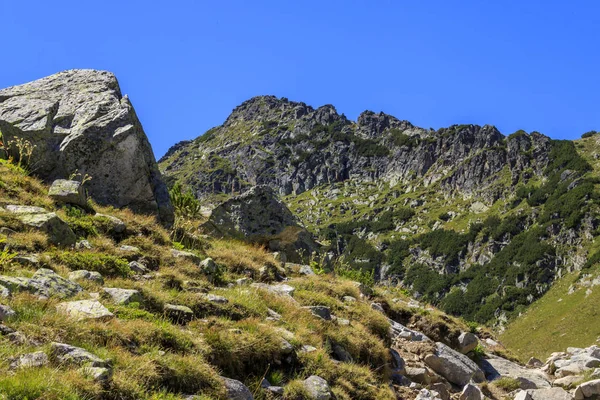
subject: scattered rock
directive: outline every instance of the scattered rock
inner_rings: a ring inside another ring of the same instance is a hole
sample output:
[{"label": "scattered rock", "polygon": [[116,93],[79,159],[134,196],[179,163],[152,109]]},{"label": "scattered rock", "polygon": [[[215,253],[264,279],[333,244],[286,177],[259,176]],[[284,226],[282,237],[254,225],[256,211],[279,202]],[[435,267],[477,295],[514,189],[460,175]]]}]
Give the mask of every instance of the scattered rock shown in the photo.
[{"label": "scattered rock", "polygon": [[87,366],[81,368],[81,372],[84,376],[88,377],[97,382],[105,382],[110,380],[112,376],[112,369],[99,367],[93,367]]},{"label": "scattered rock", "polygon": [[480,389],[476,386],[471,384],[466,384],[468,385],[465,385],[460,395],[459,399],[462,400],[483,400],[483,395]]},{"label": "scattered rock", "polygon": [[556,387],[554,388],[538,389],[534,389],[524,390],[517,393],[515,400],[521,399],[522,400],[572,400],[573,396],[561,388]]},{"label": "scattered rock", "polygon": [[109,215],[98,213],[96,213],[94,217],[99,220],[108,223],[110,227],[108,230],[113,233],[120,234],[126,231],[127,226],[122,220],[116,217]]},{"label": "scattered rock", "polygon": [[31,266],[35,266],[39,264],[40,262],[38,257],[34,255],[28,255],[30,256],[22,255],[17,255],[17,256],[13,258],[13,261],[18,263],[22,265]]},{"label": "scattered rock", "polygon": [[531,357],[528,361],[526,365],[528,367],[535,368],[539,368],[543,366],[543,363],[538,359],[534,357]]},{"label": "scattered rock", "polygon": [[136,274],[143,274],[141,275],[148,273],[148,269],[141,263],[137,261],[131,261],[130,263],[129,261],[129,266],[130,270]]},{"label": "scattered rock", "polygon": [[326,380],[318,376],[312,375],[303,381],[303,385],[307,395],[310,400],[328,400],[332,398],[331,390]]},{"label": "scattered rock", "polygon": [[236,380],[222,377],[227,393],[227,400],[253,400],[253,396],[249,389],[241,382]]},{"label": "scattered rock", "polygon": [[69,273],[69,280],[73,281],[84,280],[88,280],[94,282],[98,284],[103,284],[104,280],[102,276],[99,272],[93,271],[81,270],[77,270]]},{"label": "scattered rock", "polygon": [[426,368],[416,367],[405,367],[405,375],[412,381],[424,385],[430,384],[430,377],[428,372]]},{"label": "scattered rock", "polygon": [[492,355],[487,355],[488,358],[480,361],[480,365],[485,373],[488,380],[494,380],[503,377],[507,377],[519,380],[521,384],[521,389],[530,389],[549,388],[551,385],[546,375],[542,371],[525,368],[515,363],[500,357]]},{"label": "scattered rock", "polygon": [[68,224],[59,217],[54,212],[49,212],[42,208],[26,206],[9,206],[5,207],[9,212],[16,214],[17,218],[26,226],[37,229],[47,234],[49,241],[56,245],[67,246],[74,245],[76,241],[76,236]]},{"label": "scattered rock", "polygon": [[600,395],[600,379],[594,380],[583,383],[577,387],[574,394],[574,398],[577,400],[582,400],[588,398],[593,398]]},{"label": "scattered rock", "polygon": [[346,303],[353,303],[357,301],[355,297],[349,296],[343,296],[342,300]]},{"label": "scattered rock", "polygon": [[327,321],[331,321],[332,319],[330,308],[325,306],[304,306],[306,307],[301,307],[308,310],[315,316]]},{"label": "scattered rock", "polygon": [[110,368],[112,362],[104,360],[82,348],[62,343],[52,342],[51,345],[50,354],[53,361],[58,364],[65,365],[86,366],[102,368]]},{"label": "scattered rock", "polygon": [[49,190],[48,196],[56,202],[62,204],[71,204],[83,207],[87,207],[87,199],[85,190],[81,182],[72,180],[58,179],[53,182]]},{"label": "scattered rock", "polygon": [[48,356],[42,351],[24,354],[15,359],[12,360],[9,367],[12,370],[17,369],[32,368],[41,367],[47,365],[49,362]]},{"label": "scattered rock", "polygon": [[182,251],[175,249],[171,249],[171,253],[173,257],[185,259],[194,263],[197,264],[201,262],[201,258],[195,254],[191,252],[186,251]]},{"label": "scattered rock", "polygon": [[8,289],[12,292],[17,292],[26,291],[44,297],[56,296],[62,298],[72,297],[83,290],[81,286],[76,283],[61,277],[53,271],[49,269],[38,269],[32,278],[0,276],[0,284]]},{"label": "scattered rock", "polygon": [[10,290],[4,286],[0,285],[0,297],[6,298],[10,297]]},{"label": "scattered rock", "polygon": [[0,321],[5,321],[12,318],[16,316],[16,312],[10,307],[6,305],[0,305]]},{"label": "scattered rock", "polygon": [[478,337],[469,332],[462,332],[458,339],[459,350],[462,354],[466,354],[475,349],[479,343]]},{"label": "scattered rock", "polygon": [[103,288],[104,293],[108,295],[111,299],[114,304],[121,305],[126,305],[134,302],[141,303],[143,299],[140,292],[137,290],[132,289],[110,288]]},{"label": "scattered rock", "polygon": [[76,249],[79,250],[88,250],[92,249],[92,246],[88,240],[82,240],[78,242],[77,242],[75,246]]},{"label": "scattered rock", "polygon": [[194,318],[194,314],[192,310],[188,307],[180,305],[166,304],[164,306],[164,311],[167,317],[173,321],[177,323],[185,323],[190,321]]},{"label": "scattered rock", "polygon": [[442,343],[437,342],[434,354],[430,354],[425,357],[425,362],[429,367],[452,383],[463,386],[469,383],[472,379],[476,382],[482,382],[485,378],[483,371],[471,360],[466,356],[454,350]]},{"label": "scattered rock", "polygon": [[204,295],[204,297],[207,301],[218,304],[226,304],[228,303],[228,299],[222,296],[217,295],[208,293],[210,294],[208,294]]},{"label": "scattered rock", "polygon": [[57,308],[57,312],[65,315],[77,321],[89,319],[93,319],[105,321],[114,318],[114,314],[113,314],[97,300],[82,300],[80,301],[76,301],[59,303],[56,307]]}]

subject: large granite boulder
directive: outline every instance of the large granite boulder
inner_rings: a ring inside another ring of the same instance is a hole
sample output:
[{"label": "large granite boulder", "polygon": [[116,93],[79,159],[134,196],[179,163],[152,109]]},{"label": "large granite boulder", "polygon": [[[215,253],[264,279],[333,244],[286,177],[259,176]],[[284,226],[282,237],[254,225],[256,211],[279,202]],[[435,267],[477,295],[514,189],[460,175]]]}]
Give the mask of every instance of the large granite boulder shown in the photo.
[{"label": "large granite boulder", "polygon": [[174,216],[167,190],[157,166],[150,144],[127,96],[122,96],[116,77],[110,72],[91,70],[68,70],[29,83],[0,90],[0,129],[10,154],[17,159],[19,155],[15,145],[17,139],[27,140],[35,146],[29,164],[34,173],[49,182],[59,179],[66,179],[76,172],[93,177],[85,186],[90,196],[100,204],[127,207],[139,212],[158,213],[164,223],[172,223]]},{"label": "large granite boulder", "polygon": [[68,246],[75,244],[76,240],[76,236],[68,224],[59,217],[56,213],[50,212],[40,207],[16,205],[7,205],[6,211],[16,215],[23,225],[46,233],[50,242],[57,245]]},{"label": "large granite boulder", "polygon": [[308,231],[300,225],[296,218],[287,207],[268,186],[254,186],[245,193],[231,198],[218,206],[213,210],[209,219],[202,227],[204,231],[212,235],[222,237],[231,237],[261,244],[266,246],[273,251],[280,251],[286,254],[288,261],[301,261],[303,257],[307,257],[317,250],[317,245]]},{"label": "large granite boulder", "polygon": [[485,380],[485,376],[482,370],[470,359],[466,356],[454,350],[442,343],[437,342],[435,352],[426,356],[424,362],[434,371],[445,378],[451,383],[462,386],[466,385],[472,380],[475,382],[481,382]]}]

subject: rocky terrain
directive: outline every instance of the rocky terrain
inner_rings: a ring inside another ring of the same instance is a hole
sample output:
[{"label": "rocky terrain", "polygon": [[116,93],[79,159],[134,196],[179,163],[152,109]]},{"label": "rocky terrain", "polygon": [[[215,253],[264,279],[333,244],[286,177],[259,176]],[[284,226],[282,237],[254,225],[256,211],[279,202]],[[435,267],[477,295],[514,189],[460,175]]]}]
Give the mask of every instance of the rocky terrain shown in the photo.
[{"label": "rocky terrain", "polygon": [[589,269],[588,259],[594,259],[598,204],[597,173],[597,136],[592,135],[581,142],[555,141],[537,132],[528,133],[519,131],[505,137],[493,126],[457,125],[437,130],[420,128],[389,115],[364,111],[354,123],[328,105],[315,109],[302,103],[266,96],[250,99],[234,109],[223,125],[212,129],[196,139],[175,145],[158,163],[167,180],[192,188],[196,196],[206,204],[215,204],[254,185],[267,185],[280,194],[308,230],[316,234],[329,258],[341,258],[354,269],[373,276],[378,281],[400,284],[417,297],[437,305],[449,313],[482,323],[501,326],[524,311],[533,302],[549,290],[556,279],[570,272]]},{"label": "rocky terrain", "polygon": [[[600,397],[600,348],[596,346],[595,301],[597,296],[596,205],[597,136],[590,136],[580,143],[556,142],[538,133],[503,136],[493,127],[457,126],[437,131],[421,129],[387,115],[364,112],[355,124],[329,106],[317,109],[273,97],[255,98],[238,107],[224,124],[197,139],[174,146],[161,162],[171,188],[168,194],[141,125],[111,73],[75,69],[0,92],[0,128],[4,153],[0,168],[0,399],[204,399],[367,400],[374,399],[491,400],[592,399]],[[569,328],[544,319],[554,311]],[[131,167],[121,182],[114,171]]]}]

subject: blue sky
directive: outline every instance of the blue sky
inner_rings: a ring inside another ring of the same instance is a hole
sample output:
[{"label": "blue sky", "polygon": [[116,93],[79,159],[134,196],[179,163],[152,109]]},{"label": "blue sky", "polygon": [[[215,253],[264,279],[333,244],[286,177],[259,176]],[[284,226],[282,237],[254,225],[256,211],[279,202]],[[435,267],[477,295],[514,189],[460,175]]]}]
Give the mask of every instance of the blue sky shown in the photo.
[{"label": "blue sky", "polygon": [[256,1],[229,0],[201,1],[26,1],[0,0],[1,34],[0,88],[22,83],[66,69],[77,68],[107,69],[117,74],[123,92],[129,94],[158,158],[175,142],[196,137],[213,126],[221,124],[235,106],[252,96],[264,94],[283,96],[315,106],[331,103],[353,120],[365,109],[385,112],[427,128],[437,128],[456,123],[494,124],[506,135],[518,129],[537,130],[554,138],[572,139],[591,129],[600,130],[600,4],[596,1],[398,1],[386,0]]}]

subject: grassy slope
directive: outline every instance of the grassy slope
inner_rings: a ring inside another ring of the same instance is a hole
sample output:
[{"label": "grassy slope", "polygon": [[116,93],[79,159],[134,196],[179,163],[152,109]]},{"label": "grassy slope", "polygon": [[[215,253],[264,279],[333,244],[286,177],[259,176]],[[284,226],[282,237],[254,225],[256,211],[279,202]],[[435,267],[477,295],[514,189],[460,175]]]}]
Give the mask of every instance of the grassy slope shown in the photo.
[{"label": "grassy slope", "polygon": [[[370,300],[386,304],[404,323],[417,322],[423,326],[449,326],[443,332],[456,332],[467,329],[465,325],[438,312],[411,308],[400,300],[408,300],[401,291],[377,289],[373,300],[362,299],[355,284],[339,276],[327,275],[304,277],[290,273],[292,278],[288,283],[296,288],[295,301],[259,289],[227,285],[242,277],[258,278],[259,267],[275,260],[265,250],[234,241],[203,239],[201,246],[190,250],[202,257],[211,256],[220,266],[223,273],[220,284],[211,283],[194,262],[174,258],[169,250],[174,246],[166,230],[157,225],[152,217],[136,215],[128,211],[94,206],[96,211],[118,217],[128,225],[125,234],[117,237],[92,215],[61,208],[46,196],[47,187],[11,165],[0,163],[0,206],[11,204],[39,205],[56,212],[94,246],[91,250],[58,249],[49,244],[44,234],[24,227],[8,214],[0,211],[0,226],[8,226],[18,232],[5,239],[11,252],[22,254],[38,254],[45,266],[66,277],[71,270],[84,268],[103,271],[105,283],[81,282],[85,290],[71,300],[85,299],[107,287],[138,289],[143,294],[143,302],[122,306],[113,305],[106,297],[101,300],[117,317],[109,322],[74,322],[56,313],[57,298],[41,299],[26,293],[16,293],[1,302],[15,309],[17,316],[4,323],[25,335],[29,342],[21,345],[0,335],[0,399],[182,399],[187,394],[202,393],[202,399],[219,399],[225,397],[219,374],[244,381],[260,400],[269,396],[258,388],[264,374],[275,384],[286,384],[286,399],[297,398],[300,380],[314,373],[327,379],[338,399],[394,399],[388,385],[389,361],[389,340],[388,323],[380,313],[371,309]],[[9,358],[33,351],[47,351],[52,340],[82,347],[101,357],[113,359],[114,375],[107,386],[92,382],[75,367],[52,365],[46,368],[9,371]],[[123,245],[137,246],[141,251],[138,255],[154,266],[150,279],[140,279],[127,271],[126,258],[131,256],[118,249]],[[161,310],[166,303],[187,305],[195,312],[195,319],[187,325],[178,325],[167,319]],[[336,316],[350,320],[349,326],[318,320],[303,305],[328,305]],[[31,276],[37,267],[7,262],[0,265],[0,275]],[[353,363],[335,363],[331,356],[331,340],[343,345],[354,359]],[[297,358],[289,365],[281,362],[286,356],[280,342],[284,334],[297,352]],[[208,301],[198,289],[226,297],[228,304],[215,304]],[[269,307],[282,315],[281,321],[265,321]],[[298,352],[302,345],[313,345],[317,350],[311,353]],[[360,300],[349,305],[341,300],[347,294]],[[292,332],[291,338],[282,329]]]}]

